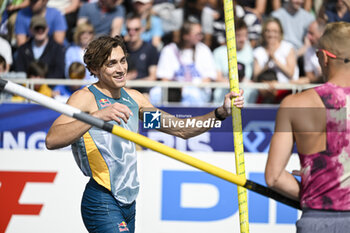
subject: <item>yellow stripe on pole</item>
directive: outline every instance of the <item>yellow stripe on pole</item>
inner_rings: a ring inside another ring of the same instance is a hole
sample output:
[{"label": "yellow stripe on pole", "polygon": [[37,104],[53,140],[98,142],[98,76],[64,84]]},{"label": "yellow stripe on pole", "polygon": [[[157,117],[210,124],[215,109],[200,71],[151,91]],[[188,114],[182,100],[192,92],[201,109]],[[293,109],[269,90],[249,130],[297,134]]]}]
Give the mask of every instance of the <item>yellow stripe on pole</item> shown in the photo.
[{"label": "yellow stripe on pole", "polygon": [[113,128],[111,133],[115,135],[131,141],[142,146],[158,152],[172,158],[184,163],[197,168],[208,173],[223,179],[240,186],[244,186],[246,183],[246,179],[243,177],[237,175],[221,168],[195,158],[188,155],[175,149],[158,142],[157,142],[137,133],[132,132],[121,127],[113,124]]},{"label": "yellow stripe on pole", "polygon": [[[239,82],[237,64],[237,59],[234,21],[234,17],[233,0],[224,0],[225,23],[228,59],[230,90],[236,93],[239,93]],[[235,158],[236,166],[236,172],[242,179],[246,179],[245,176],[244,151],[243,144],[242,129],[241,114],[241,110],[233,105],[233,101],[231,102],[232,112],[233,133],[234,141]],[[248,211],[247,194],[247,190],[241,186],[237,186],[238,195],[239,211],[240,227],[241,233],[249,233],[249,222]]]}]

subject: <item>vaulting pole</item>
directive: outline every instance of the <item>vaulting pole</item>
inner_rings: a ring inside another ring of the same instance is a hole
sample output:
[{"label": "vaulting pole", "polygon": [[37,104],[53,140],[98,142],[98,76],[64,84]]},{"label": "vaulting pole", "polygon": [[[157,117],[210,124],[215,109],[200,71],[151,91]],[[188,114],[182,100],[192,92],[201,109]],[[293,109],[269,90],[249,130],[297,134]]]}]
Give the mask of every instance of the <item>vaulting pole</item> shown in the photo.
[{"label": "vaulting pole", "polygon": [[131,141],[142,146],[158,152],[179,161],[206,172],[222,179],[226,180],[239,186],[242,186],[260,194],[295,208],[300,209],[299,202],[290,199],[268,188],[249,180],[244,177],[235,174],[221,168],[200,160],[163,144],[150,139],[142,135],[125,129],[117,125],[111,124],[100,119],[92,116],[74,107],[60,102],[34,91],[12,82],[0,79],[0,92],[4,90],[10,93],[18,95],[35,102],[41,105],[58,112],[104,130],[118,136]]},{"label": "vaulting pole", "polygon": [[[233,4],[233,0],[224,0],[225,25],[226,35],[226,40],[228,57],[229,79],[230,87],[230,91],[237,93],[239,93],[239,81],[237,63],[236,41],[235,36],[234,13]],[[245,179],[245,173],[244,152],[242,131],[241,110],[233,105],[233,101],[231,101],[232,113],[233,136],[234,140],[235,161],[236,167],[236,174]],[[237,185],[238,199],[239,209],[240,229],[241,233],[249,233],[249,220],[248,211],[247,192],[245,188]]]}]

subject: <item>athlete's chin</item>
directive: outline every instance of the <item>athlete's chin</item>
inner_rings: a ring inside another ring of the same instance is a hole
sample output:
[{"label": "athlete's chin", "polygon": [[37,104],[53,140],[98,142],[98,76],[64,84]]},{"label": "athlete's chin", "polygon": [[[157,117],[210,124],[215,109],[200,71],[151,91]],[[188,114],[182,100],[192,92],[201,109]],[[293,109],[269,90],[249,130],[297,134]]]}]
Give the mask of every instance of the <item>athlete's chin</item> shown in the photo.
[{"label": "athlete's chin", "polygon": [[125,79],[123,80],[119,80],[114,82],[114,83],[117,88],[121,88],[125,86],[126,84],[126,80]]}]

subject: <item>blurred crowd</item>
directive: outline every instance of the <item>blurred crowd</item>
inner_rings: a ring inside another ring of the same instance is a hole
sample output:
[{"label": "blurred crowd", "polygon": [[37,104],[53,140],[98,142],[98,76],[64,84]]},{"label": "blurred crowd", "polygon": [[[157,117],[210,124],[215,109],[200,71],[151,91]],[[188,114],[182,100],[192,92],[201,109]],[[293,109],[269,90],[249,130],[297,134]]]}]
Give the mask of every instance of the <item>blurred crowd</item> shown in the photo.
[{"label": "blurred crowd", "polygon": [[[15,72],[23,72],[29,78],[82,79],[92,81],[98,80],[84,67],[83,52],[91,40],[101,35],[122,35],[127,45],[129,70],[127,76],[128,80],[189,82],[196,83],[223,82],[228,83],[228,67],[223,0],[34,0],[0,0],[0,73]],[[240,82],[266,82],[270,88],[262,90],[247,89],[244,94],[248,103],[279,103],[290,91],[278,90],[273,87],[277,83],[324,83],[316,54],[318,41],[327,22],[344,21],[350,22],[350,0],[233,0],[238,74]],[[169,102],[180,102],[184,105],[194,106],[214,102],[221,102],[228,89],[218,88],[200,88],[192,86],[186,86],[182,88],[170,88],[167,92],[162,92],[161,87],[137,88],[143,93],[156,105],[160,104],[164,93]],[[81,86],[59,86],[37,85],[35,90],[49,96],[65,100]],[[15,102],[22,98],[12,97]]]}]

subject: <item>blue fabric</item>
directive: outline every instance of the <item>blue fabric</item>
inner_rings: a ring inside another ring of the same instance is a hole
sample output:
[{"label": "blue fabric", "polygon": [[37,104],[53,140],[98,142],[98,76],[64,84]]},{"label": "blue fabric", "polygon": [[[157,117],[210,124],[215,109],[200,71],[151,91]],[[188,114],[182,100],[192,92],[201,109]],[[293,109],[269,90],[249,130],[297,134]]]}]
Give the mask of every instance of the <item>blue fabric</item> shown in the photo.
[{"label": "blue fabric", "polygon": [[113,11],[107,12],[103,12],[101,8],[98,5],[98,3],[86,3],[79,9],[78,19],[83,18],[87,18],[90,23],[94,26],[95,33],[98,35],[108,35],[110,34],[112,21],[116,18],[125,18],[125,10],[124,6],[120,5],[116,7]]},{"label": "blue fabric", "polygon": [[144,42],[141,47],[137,50],[133,51],[127,46],[128,51],[129,55],[129,58],[131,62],[136,69],[138,73],[136,79],[141,79],[146,77],[149,76],[149,67],[153,65],[157,65],[159,55],[157,49],[150,43]]},{"label": "blue fabric", "polygon": [[[152,38],[155,36],[157,36],[162,37],[164,34],[162,24],[162,20],[157,16],[152,15],[150,19],[151,21],[151,25],[149,30],[148,31],[144,31],[141,35],[142,40],[146,42],[152,42]],[[121,33],[122,36],[125,36],[127,33],[125,24],[124,23]],[[146,28],[147,22],[145,19],[141,21],[143,22],[142,23],[143,27]]]},{"label": "blue fabric", "polygon": [[68,98],[77,90],[73,90],[69,87],[71,86],[60,85],[58,85],[52,90],[55,91],[59,92],[60,95]]},{"label": "blue fabric", "polygon": [[[68,73],[70,65],[74,62],[79,62],[85,65],[86,65],[83,60],[83,55],[82,48],[76,45],[72,45],[66,50],[65,57],[65,76],[68,80],[69,79],[69,75]],[[92,75],[88,69],[86,67],[85,72],[85,80],[94,81],[98,80],[97,79],[96,77]]]},{"label": "blue fabric", "polygon": [[[64,17],[57,9],[53,8],[47,7],[45,17],[47,24],[49,28],[49,35],[51,36],[56,31],[66,31],[67,29],[67,25],[66,21]],[[15,26],[15,34],[24,34],[28,36],[30,36],[30,22],[33,15],[33,13],[29,6],[19,11],[16,19]]]},{"label": "blue fabric", "polygon": [[304,209],[301,217],[296,223],[297,233],[331,233],[329,232],[336,233],[348,233],[350,226],[350,212],[346,211],[332,211],[318,210]]},{"label": "blue fabric", "polygon": [[343,17],[340,17],[335,10],[336,9],[332,10],[334,9],[330,10],[326,10],[326,14],[328,18],[328,22],[338,22],[342,21],[346,22],[350,22],[350,13],[348,10]]},{"label": "blue fabric", "polygon": [[[151,25],[150,30],[146,31],[145,31],[141,34],[141,38],[144,40],[142,41],[151,42],[153,37],[156,36],[162,37],[163,35],[162,23],[161,19],[157,16],[152,15],[150,21],[151,19]],[[147,23],[146,20],[143,20],[142,23],[145,28]]]},{"label": "blue fabric", "polygon": [[90,179],[86,186],[82,200],[81,206],[81,210],[83,221],[85,226],[89,232],[117,233],[122,232],[126,233],[127,232],[133,233],[135,228],[135,202],[125,205],[119,202],[113,197],[112,193],[103,187],[98,184],[92,179]]},{"label": "blue fabric", "polygon": [[33,55],[35,60],[38,60],[42,55],[46,47],[46,44],[45,44],[41,46],[40,47],[35,45],[34,41],[32,41]]},{"label": "blue fabric", "polygon": [[272,11],[271,16],[276,18],[280,20],[284,32],[283,39],[293,44],[294,48],[298,49],[302,47],[304,42],[304,37],[306,36],[309,25],[315,20],[315,16],[301,8],[292,16],[287,10],[283,7],[273,12]]}]

